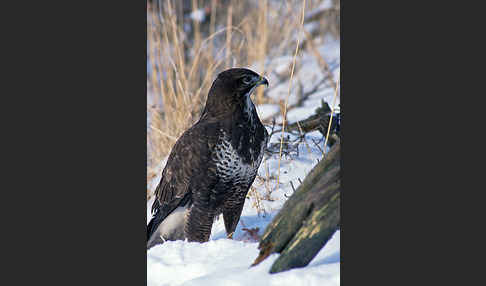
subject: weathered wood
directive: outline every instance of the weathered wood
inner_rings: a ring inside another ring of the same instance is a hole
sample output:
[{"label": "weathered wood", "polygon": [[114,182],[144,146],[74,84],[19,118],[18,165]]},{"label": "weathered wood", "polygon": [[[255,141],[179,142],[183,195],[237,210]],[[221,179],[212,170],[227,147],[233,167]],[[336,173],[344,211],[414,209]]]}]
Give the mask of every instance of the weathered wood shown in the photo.
[{"label": "weathered wood", "polygon": [[340,192],[341,188],[340,167],[340,142],[338,138],[326,157],[317,164],[294,193],[286,202],[281,210],[266,229],[259,243],[260,252],[253,265],[257,264],[273,253],[281,254],[272,266],[270,273],[274,273],[305,266],[310,262],[338,228],[340,221]]},{"label": "weathered wood", "polygon": [[[306,133],[317,130],[320,131],[323,136],[326,136],[331,114],[331,110],[327,102],[322,101],[322,106],[316,109],[316,114],[312,115],[305,119],[288,125],[286,128],[287,132],[297,131],[298,132]],[[331,126],[331,133],[337,126],[336,113],[334,115]]]}]

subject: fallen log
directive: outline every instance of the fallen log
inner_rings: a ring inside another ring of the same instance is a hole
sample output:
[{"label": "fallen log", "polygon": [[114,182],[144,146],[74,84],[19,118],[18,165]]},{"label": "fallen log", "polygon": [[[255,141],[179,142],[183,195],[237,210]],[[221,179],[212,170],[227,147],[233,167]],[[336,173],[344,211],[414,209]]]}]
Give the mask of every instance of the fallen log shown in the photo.
[{"label": "fallen log", "polygon": [[[307,119],[298,121],[294,123],[290,124],[286,127],[286,131],[289,132],[295,131],[299,132],[306,133],[316,130],[320,131],[320,133],[326,136],[331,114],[331,110],[327,102],[322,101],[322,106],[316,109],[316,114],[309,116]],[[331,132],[335,130],[338,124],[337,120],[337,116],[338,115],[334,114],[331,126]]]},{"label": "fallen log", "polygon": [[305,267],[328,241],[339,227],[340,223],[340,197],[341,189],[340,139],[336,137],[336,142],[332,146],[330,151],[326,154],[324,159],[319,162],[307,176],[295,192],[286,202],[283,207],[266,229],[259,243],[260,253],[252,265],[257,265],[271,254],[280,253],[278,258],[271,267],[270,273],[275,273],[299,267]]}]

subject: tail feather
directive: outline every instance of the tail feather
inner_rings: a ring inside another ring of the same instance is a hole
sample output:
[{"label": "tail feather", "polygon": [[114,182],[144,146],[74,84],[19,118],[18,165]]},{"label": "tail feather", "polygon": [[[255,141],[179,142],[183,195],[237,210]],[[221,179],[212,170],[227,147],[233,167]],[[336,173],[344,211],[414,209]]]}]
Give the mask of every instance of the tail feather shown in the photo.
[{"label": "tail feather", "polygon": [[160,224],[163,220],[163,217],[160,211],[156,211],[153,216],[148,225],[147,226],[147,241],[148,243],[150,239],[154,233],[157,229]]},{"label": "tail feather", "polygon": [[[187,206],[187,204],[191,202],[190,196],[186,195],[185,197],[178,201],[178,204],[173,204],[170,209],[166,204],[162,208],[156,199],[152,207],[153,214],[152,218],[147,226],[147,249],[151,247],[156,244],[165,242],[158,232],[157,234],[160,225],[171,213],[179,207]],[[170,236],[167,239],[173,240],[180,239],[184,236],[183,231],[180,227],[176,227],[171,230],[169,225]],[[177,218],[183,213],[179,213],[179,215],[173,218],[176,219],[175,223],[177,224]]]}]

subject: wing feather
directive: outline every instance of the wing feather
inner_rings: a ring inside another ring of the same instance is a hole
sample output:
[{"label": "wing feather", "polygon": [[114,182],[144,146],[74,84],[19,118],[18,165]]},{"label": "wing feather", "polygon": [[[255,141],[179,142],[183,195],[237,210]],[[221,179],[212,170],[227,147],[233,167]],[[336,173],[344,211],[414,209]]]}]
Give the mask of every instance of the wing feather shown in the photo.
[{"label": "wing feather", "polygon": [[216,177],[211,170],[215,170],[211,158],[214,147],[218,140],[221,122],[199,122],[182,134],[172,149],[162,174],[161,180],[158,185],[155,191],[156,198],[152,206],[152,213],[161,212],[162,220],[179,206],[183,205],[192,199],[192,195],[191,186],[197,186],[198,189],[210,189],[216,179]]}]

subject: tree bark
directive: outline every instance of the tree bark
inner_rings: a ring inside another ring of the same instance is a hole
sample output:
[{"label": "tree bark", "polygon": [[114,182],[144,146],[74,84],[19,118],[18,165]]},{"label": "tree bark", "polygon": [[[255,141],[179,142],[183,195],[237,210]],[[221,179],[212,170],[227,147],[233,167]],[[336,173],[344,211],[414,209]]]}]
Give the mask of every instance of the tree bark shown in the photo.
[{"label": "tree bark", "polygon": [[340,165],[340,139],[335,142],[330,151],[326,154],[324,159],[320,161],[306,177],[296,191],[286,202],[281,210],[266,229],[259,243],[260,254],[252,265],[256,265],[273,253],[281,254],[271,267],[270,273],[276,273],[298,267],[304,267],[309,263],[332,236],[339,227],[340,219],[341,170]]}]

